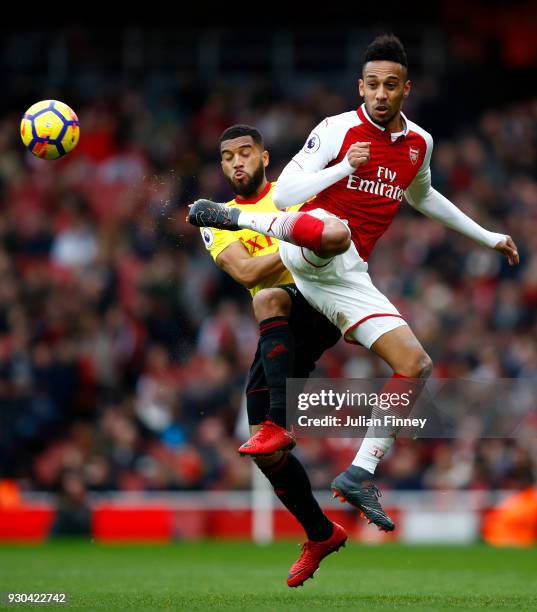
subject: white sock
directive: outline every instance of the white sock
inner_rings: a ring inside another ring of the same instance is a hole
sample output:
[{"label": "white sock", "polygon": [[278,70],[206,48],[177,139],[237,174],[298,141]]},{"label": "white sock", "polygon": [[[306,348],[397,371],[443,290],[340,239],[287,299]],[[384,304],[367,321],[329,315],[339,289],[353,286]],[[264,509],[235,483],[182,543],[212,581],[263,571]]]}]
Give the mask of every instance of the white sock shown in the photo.
[{"label": "white sock", "polygon": [[387,438],[380,438],[368,437],[364,438],[359,450],[351,464],[362,468],[373,474],[378,464],[395,441],[394,437],[391,436]]},{"label": "white sock", "polygon": [[273,213],[263,212],[251,212],[241,211],[237,222],[240,227],[258,232],[267,236],[273,236],[278,239],[292,243],[292,229],[297,220],[303,213],[295,213],[277,212]]}]

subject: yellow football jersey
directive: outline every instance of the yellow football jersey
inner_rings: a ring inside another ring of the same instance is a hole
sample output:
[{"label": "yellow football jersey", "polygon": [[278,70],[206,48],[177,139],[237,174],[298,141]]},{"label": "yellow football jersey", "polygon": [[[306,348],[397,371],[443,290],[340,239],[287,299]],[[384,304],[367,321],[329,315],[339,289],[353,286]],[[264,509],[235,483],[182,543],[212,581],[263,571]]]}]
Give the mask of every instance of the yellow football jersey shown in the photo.
[{"label": "yellow football jersey", "polygon": [[[233,242],[240,241],[253,257],[268,255],[278,251],[279,246],[276,238],[265,236],[249,229],[243,229],[236,231],[231,231],[205,227],[200,229],[205,246],[215,261],[219,254]],[[254,199],[235,199],[227,203],[230,206],[252,212],[269,212],[278,211],[272,199],[275,183],[268,182],[266,187],[261,194]],[[293,277],[289,271],[285,270],[284,272],[268,278],[249,290],[252,296],[262,289],[282,284],[294,283]],[[301,205],[288,208],[288,210],[298,210]]]}]

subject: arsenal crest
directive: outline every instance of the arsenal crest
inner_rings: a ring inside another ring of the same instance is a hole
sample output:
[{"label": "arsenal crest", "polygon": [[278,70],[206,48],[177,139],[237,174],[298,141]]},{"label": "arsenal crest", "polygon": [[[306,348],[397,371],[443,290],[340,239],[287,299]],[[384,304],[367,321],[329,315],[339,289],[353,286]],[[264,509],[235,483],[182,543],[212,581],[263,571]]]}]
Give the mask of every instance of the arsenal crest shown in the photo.
[{"label": "arsenal crest", "polygon": [[410,146],[409,149],[409,156],[412,163],[414,165],[416,164],[419,158],[419,152],[420,152],[418,148]]}]

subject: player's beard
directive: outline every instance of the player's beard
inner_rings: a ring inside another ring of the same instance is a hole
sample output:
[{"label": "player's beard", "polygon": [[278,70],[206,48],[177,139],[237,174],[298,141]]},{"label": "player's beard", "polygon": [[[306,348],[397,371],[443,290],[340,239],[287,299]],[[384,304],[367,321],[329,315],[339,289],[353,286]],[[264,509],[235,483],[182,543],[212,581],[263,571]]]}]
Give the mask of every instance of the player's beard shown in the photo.
[{"label": "player's beard", "polygon": [[261,161],[251,176],[249,176],[248,181],[241,183],[237,182],[231,177],[226,176],[226,179],[230,185],[235,194],[246,199],[250,198],[256,194],[265,177],[264,166],[262,161]]},{"label": "player's beard", "polygon": [[369,113],[370,116],[373,122],[378,125],[382,127],[384,127],[390,123],[394,118],[397,114],[397,111],[395,111],[389,116],[388,116],[381,120],[375,118],[373,114],[374,113]]},{"label": "player's beard", "polygon": [[[392,111],[390,115],[385,117],[382,119],[378,119],[374,117],[374,108],[370,112],[366,105],[366,109],[368,110],[368,114],[372,121],[376,124],[384,128],[385,127],[392,122],[397,115],[401,110],[401,106]],[[395,107],[392,105],[392,110]]]}]

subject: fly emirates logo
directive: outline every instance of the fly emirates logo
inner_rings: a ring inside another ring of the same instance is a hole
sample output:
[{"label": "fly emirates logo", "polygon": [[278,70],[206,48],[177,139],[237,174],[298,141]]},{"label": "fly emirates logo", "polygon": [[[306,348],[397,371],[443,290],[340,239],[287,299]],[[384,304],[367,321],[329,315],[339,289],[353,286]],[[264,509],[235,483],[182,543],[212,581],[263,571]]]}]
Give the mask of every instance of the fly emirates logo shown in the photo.
[{"label": "fly emirates logo", "polygon": [[403,198],[404,191],[395,182],[397,176],[397,172],[393,171],[386,167],[379,166],[377,170],[377,175],[376,180],[368,180],[352,174],[348,176],[347,187],[349,189],[358,190],[383,197],[392,199],[401,202]]}]

